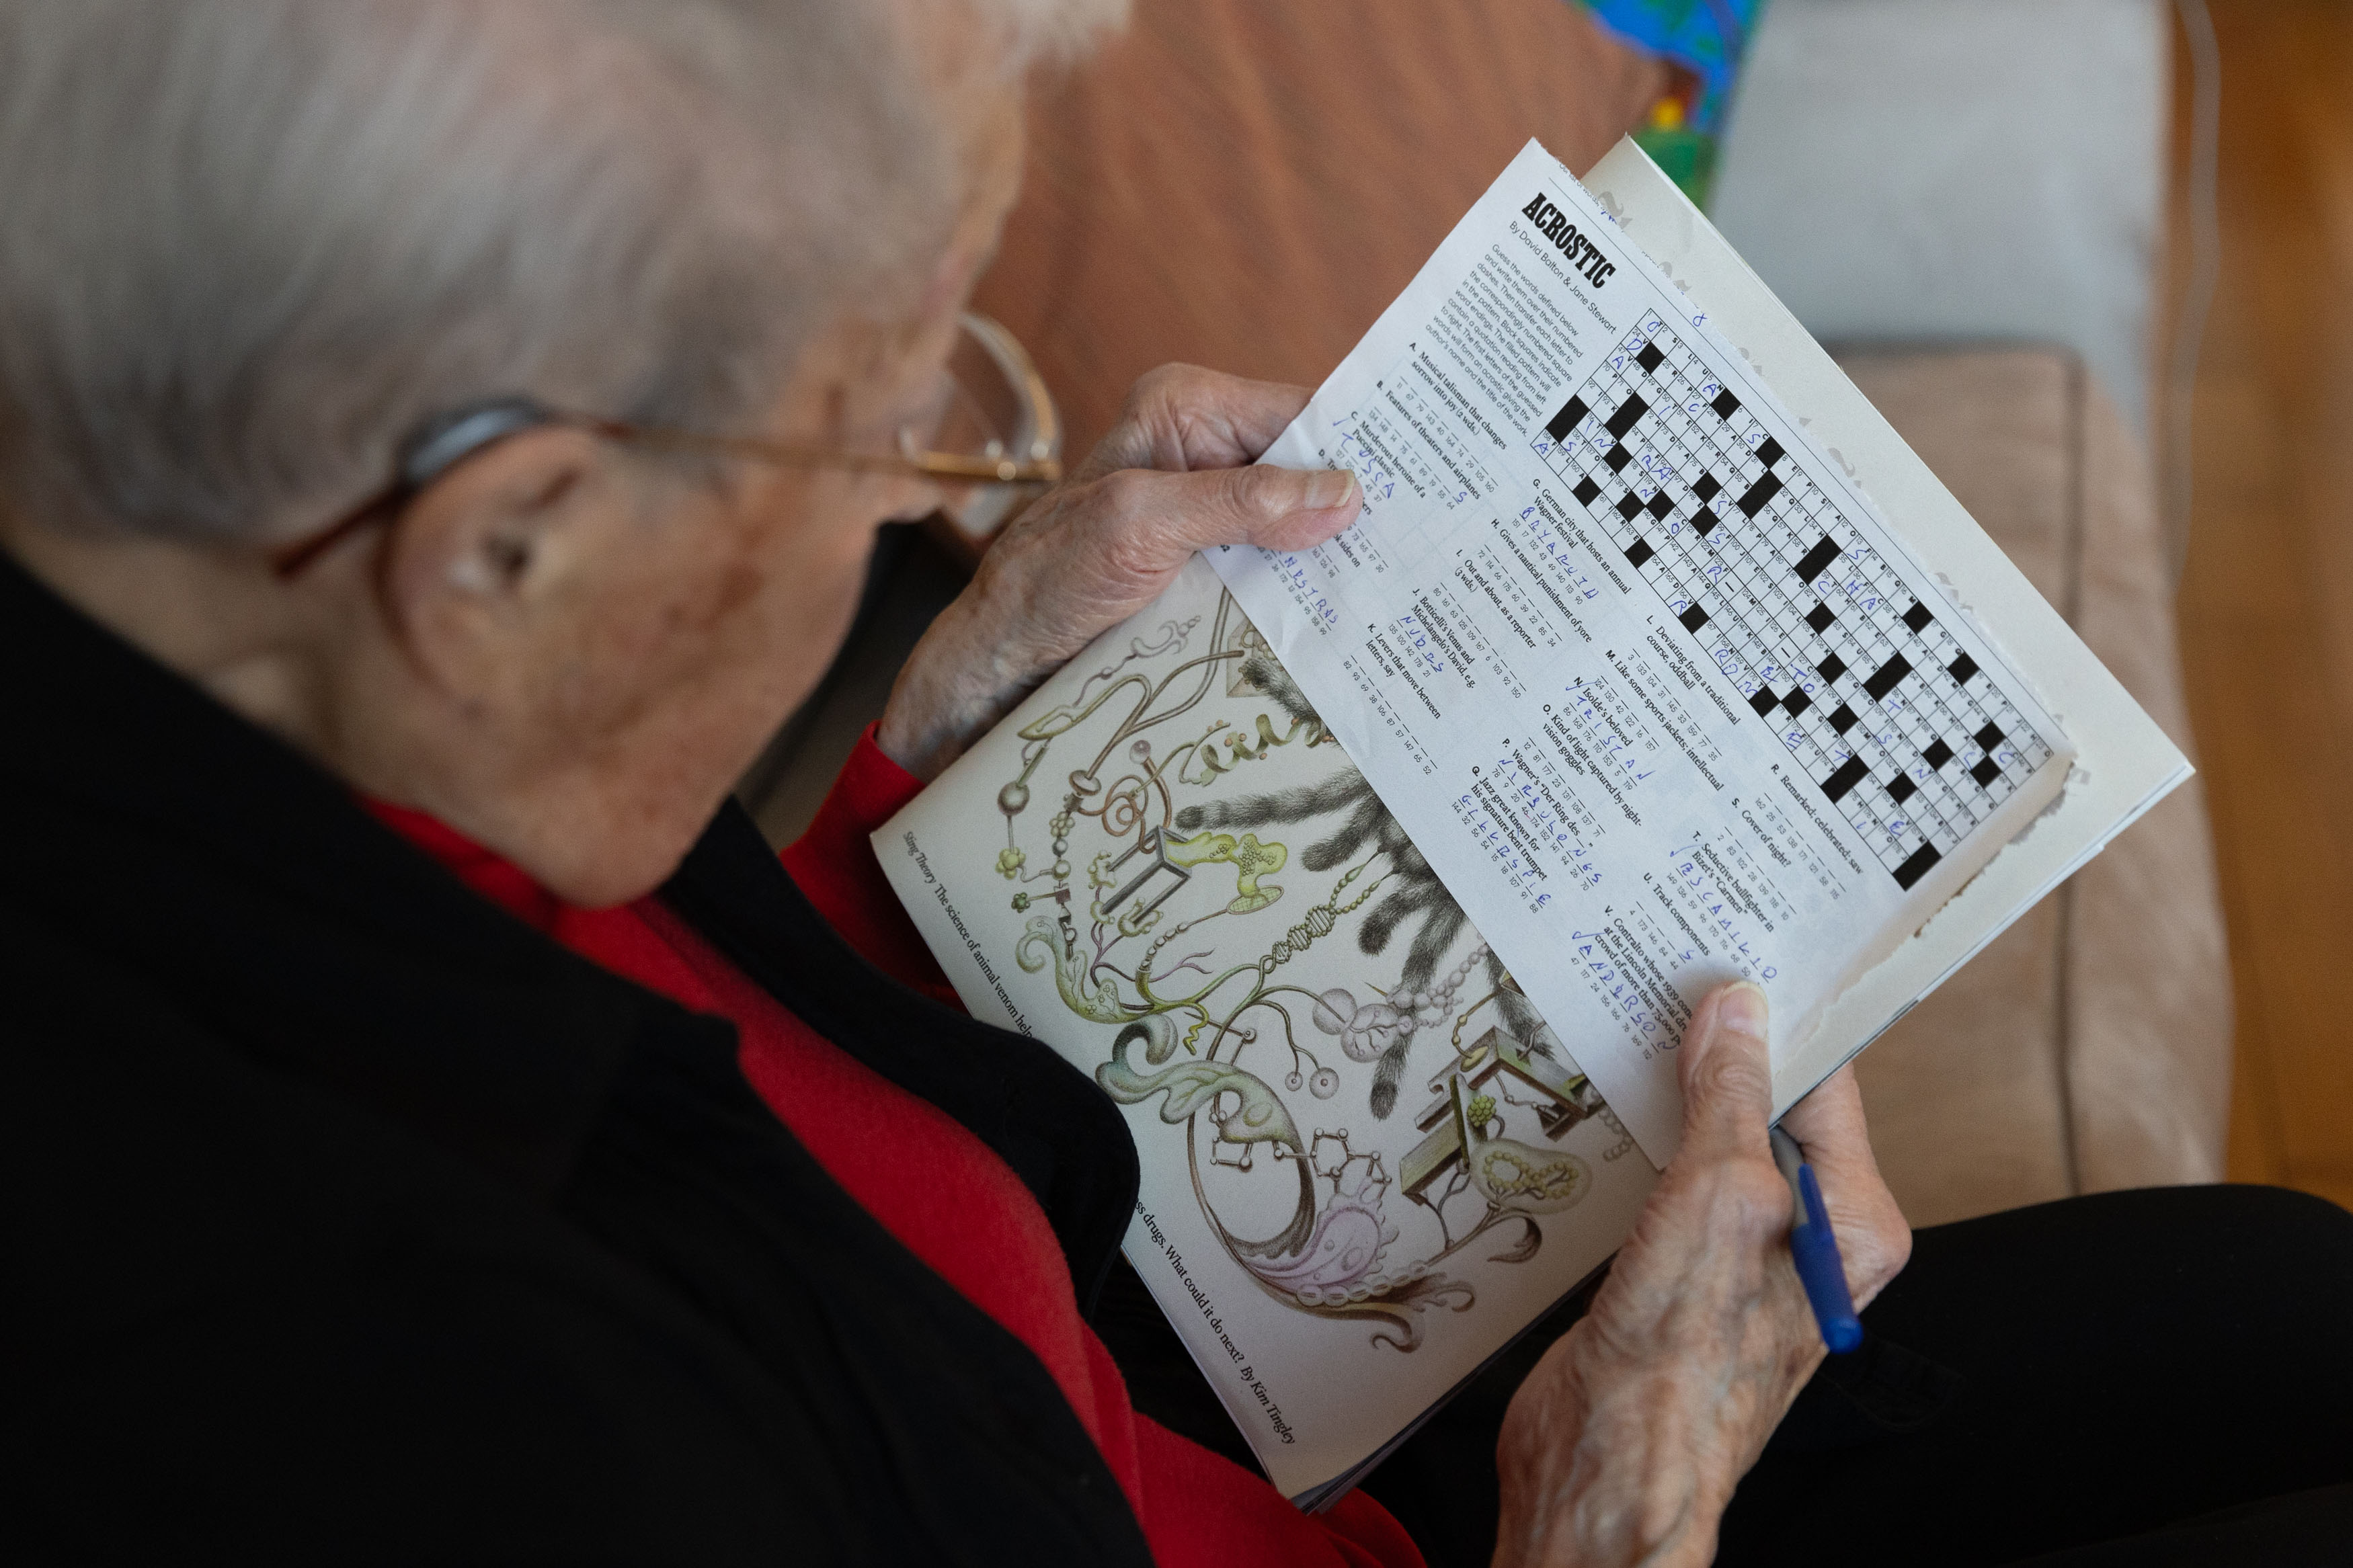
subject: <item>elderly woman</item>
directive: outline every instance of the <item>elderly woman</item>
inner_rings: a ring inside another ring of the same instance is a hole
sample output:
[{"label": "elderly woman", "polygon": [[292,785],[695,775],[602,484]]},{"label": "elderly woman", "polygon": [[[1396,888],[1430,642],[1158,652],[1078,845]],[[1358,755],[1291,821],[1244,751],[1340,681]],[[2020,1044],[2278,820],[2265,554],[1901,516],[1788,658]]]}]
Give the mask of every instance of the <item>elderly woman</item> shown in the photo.
[{"label": "elderly woman", "polygon": [[[1211,542],[1301,546],[1345,526],[1358,503],[1348,478],[1249,467],[1304,395],[1180,369],[1145,379],[1122,427],[1021,521],[921,646],[811,836],[778,863],[725,795],[842,637],[876,522],[931,508],[955,468],[922,452],[955,319],[1014,192],[1024,67],[1082,40],[1111,0],[634,0],[487,5],[454,0],[9,0],[0,17],[0,681],[5,681],[0,1016],[6,1062],[9,1527],[89,1558],[1409,1563],[1417,1547],[1363,1495],[1311,1520],[1254,1476],[1137,1412],[1120,1367],[1090,1325],[1134,1194],[1134,1155],[1116,1113],[1050,1053],[940,1006],[862,837],[1024,691]],[[1606,1287],[1475,1443],[1468,1520],[1502,1514],[1499,1563],[1705,1562],[1734,1489],[1821,1356],[1781,1243],[1789,1201],[1767,1156],[1762,996],[1738,989],[1710,999],[1683,1053],[1690,1120],[1682,1152]],[[1859,1300],[1895,1273],[1909,1245],[1842,1076],[1791,1117],[1830,1188]]]}]

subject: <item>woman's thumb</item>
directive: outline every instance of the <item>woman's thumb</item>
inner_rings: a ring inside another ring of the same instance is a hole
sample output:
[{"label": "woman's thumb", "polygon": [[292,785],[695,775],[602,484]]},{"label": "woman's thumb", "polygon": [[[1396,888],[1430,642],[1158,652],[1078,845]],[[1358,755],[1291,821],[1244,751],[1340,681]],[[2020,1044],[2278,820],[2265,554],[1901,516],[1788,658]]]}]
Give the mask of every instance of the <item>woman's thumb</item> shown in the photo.
[{"label": "woman's thumb", "polygon": [[1678,1068],[1684,1099],[1682,1150],[1700,1155],[1753,1152],[1764,1146],[1772,1110],[1772,1083],[1767,1037],[1768,1007],[1764,992],[1745,980],[1720,988],[1708,996],[1694,1014],[1678,1053]]},{"label": "woman's thumb", "polygon": [[1331,538],[1352,523],[1361,510],[1362,497],[1355,474],[1345,469],[1297,469],[1268,465],[1252,465],[1219,472],[1225,481],[1216,505],[1198,519],[1201,527],[1220,536],[1196,541],[1197,549],[1214,543],[1249,543],[1274,550],[1303,549]]}]

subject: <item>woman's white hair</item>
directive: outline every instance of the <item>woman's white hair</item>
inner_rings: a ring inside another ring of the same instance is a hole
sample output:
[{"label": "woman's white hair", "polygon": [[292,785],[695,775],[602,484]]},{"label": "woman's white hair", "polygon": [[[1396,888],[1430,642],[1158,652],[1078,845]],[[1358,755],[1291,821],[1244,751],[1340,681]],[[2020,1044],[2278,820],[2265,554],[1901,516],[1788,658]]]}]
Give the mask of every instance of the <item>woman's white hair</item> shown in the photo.
[{"label": "woman's white hair", "polygon": [[955,215],[957,153],[914,62],[922,28],[954,28],[975,69],[1018,71],[1040,53],[1068,53],[1124,10],[1119,0],[0,0],[0,500],[51,521],[202,541],[298,533],[382,480],[397,441],[423,420],[474,400],[512,394],[649,423],[721,429],[773,404],[806,335],[822,317],[924,271]]}]

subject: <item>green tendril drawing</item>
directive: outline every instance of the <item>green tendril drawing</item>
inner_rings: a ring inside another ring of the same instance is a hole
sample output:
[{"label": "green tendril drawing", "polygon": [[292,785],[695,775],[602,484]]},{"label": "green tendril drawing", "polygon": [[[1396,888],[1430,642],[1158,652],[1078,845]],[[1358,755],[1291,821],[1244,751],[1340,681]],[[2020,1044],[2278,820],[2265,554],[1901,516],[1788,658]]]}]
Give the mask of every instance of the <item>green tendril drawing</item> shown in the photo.
[{"label": "green tendril drawing", "polygon": [[[1422,1342],[1430,1309],[1473,1310],[1474,1285],[1440,1267],[1498,1226],[1511,1238],[1488,1262],[1524,1263],[1542,1244],[1541,1218],[1578,1203],[1593,1177],[1556,1140],[1587,1116],[1608,1113],[1583,1079],[1552,1053],[1549,1033],[1229,596],[1210,616],[1164,623],[1020,730],[1019,771],[997,792],[1007,837],[988,868],[1017,886],[1011,908],[1027,916],[1011,954],[1023,972],[1051,978],[1068,1012],[1107,1031],[1096,1080],[1120,1104],[1151,1107],[1170,1138],[1184,1138],[1197,1200],[1223,1248],[1260,1289],[1291,1310],[1367,1327],[1374,1343],[1409,1352]],[[1401,1160],[1357,1149],[1345,1121],[1361,1115],[1381,1123],[1398,1110],[1417,1041],[1449,1042],[1413,1126],[1426,1136]],[[1348,984],[1299,984],[1290,972],[1311,953],[1316,973],[1347,973]],[[1464,1030],[1489,1010],[1495,1023],[1466,1047]],[[1393,971],[1384,957],[1400,932],[1409,940]],[[1043,823],[1030,811],[1041,793],[1056,805]]]}]

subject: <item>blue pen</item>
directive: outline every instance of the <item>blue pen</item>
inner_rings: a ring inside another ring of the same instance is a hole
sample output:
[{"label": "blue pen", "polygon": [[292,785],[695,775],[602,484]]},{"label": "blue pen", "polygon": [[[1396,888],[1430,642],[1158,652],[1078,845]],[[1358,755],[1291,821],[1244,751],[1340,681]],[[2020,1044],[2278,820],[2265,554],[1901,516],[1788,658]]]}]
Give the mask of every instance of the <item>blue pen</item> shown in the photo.
[{"label": "blue pen", "polygon": [[1797,1207],[1789,1241],[1793,1260],[1828,1349],[1834,1353],[1852,1352],[1862,1343],[1863,1332],[1852,1300],[1837,1244],[1817,1180],[1795,1140],[1776,1124],[1770,1131],[1771,1147],[1776,1163],[1789,1184]]}]

